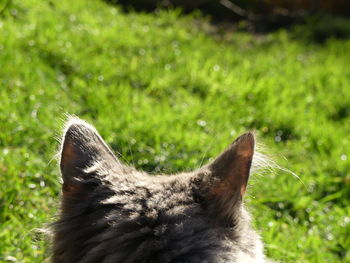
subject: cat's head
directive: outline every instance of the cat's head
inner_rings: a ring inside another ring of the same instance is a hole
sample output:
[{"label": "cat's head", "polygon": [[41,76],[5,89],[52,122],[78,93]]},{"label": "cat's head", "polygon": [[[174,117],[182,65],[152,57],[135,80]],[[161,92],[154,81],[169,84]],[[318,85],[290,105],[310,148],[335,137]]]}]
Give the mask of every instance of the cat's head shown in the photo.
[{"label": "cat's head", "polygon": [[149,175],[124,164],[117,158],[92,126],[77,118],[71,118],[67,123],[62,142],[60,165],[63,182],[62,189],[62,203],[60,219],[54,224],[53,262],[73,262],[227,262],[263,262],[262,246],[258,236],[251,227],[249,217],[242,200],[246,190],[255,148],[255,136],[251,133],[246,133],[238,138],[220,155],[212,162],[192,172],[174,175]]}]

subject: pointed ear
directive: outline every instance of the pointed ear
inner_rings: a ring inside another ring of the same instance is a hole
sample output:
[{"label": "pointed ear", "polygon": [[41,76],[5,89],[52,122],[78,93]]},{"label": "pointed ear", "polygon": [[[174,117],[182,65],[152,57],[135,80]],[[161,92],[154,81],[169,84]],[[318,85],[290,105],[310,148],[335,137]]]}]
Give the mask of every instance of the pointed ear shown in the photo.
[{"label": "pointed ear", "polygon": [[249,177],[251,165],[254,153],[255,145],[255,138],[253,133],[250,132],[242,135],[238,138],[222,153],[211,163],[208,167],[214,177],[218,180],[219,184],[215,186],[213,190],[217,195],[224,194],[228,194],[234,192],[238,192],[241,197],[243,196],[246,190],[247,185]]},{"label": "pointed ear", "polygon": [[216,215],[222,216],[225,218],[230,217],[234,214],[238,203],[239,205],[246,191],[252,161],[255,147],[255,138],[253,133],[249,132],[240,136],[222,153],[212,162],[203,168],[206,172],[202,182],[202,190],[206,199]]},{"label": "pointed ear", "polygon": [[99,180],[99,170],[107,171],[121,165],[119,161],[108,147],[96,130],[90,125],[84,121],[74,117],[70,117],[66,125],[66,126],[61,147],[61,155],[60,166],[64,184],[63,185],[63,191],[64,195],[73,195],[81,193],[87,190],[91,190],[91,186],[98,184]]}]

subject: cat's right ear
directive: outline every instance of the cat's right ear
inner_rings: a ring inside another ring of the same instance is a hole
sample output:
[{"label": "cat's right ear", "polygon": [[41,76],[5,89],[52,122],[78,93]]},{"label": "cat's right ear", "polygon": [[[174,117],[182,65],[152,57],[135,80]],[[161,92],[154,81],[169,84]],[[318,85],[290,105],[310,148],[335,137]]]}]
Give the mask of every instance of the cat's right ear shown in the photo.
[{"label": "cat's right ear", "polygon": [[84,198],[88,196],[88,193],[92,188],[100,183],[104,172],[119,169],[123,166],[98,133],[95,128],[86,122],[75,117],[70,117],[65,126],[65,129],[61,146],[61,154],[60,165],[63,182],[63,192],[64,196],[73,196],[77,198]]},{"label": "cat's right ear", "polygon": [[228,218],[232,217],[235,213],[236,209],[238,209],[246,190],[255,148],[255,137],[253,133],[249,132],[239,137],[223,152],[212,162],[201,169],[199,175],[200,188],[201,196],[203,196],[213,213],[219,217]]}]

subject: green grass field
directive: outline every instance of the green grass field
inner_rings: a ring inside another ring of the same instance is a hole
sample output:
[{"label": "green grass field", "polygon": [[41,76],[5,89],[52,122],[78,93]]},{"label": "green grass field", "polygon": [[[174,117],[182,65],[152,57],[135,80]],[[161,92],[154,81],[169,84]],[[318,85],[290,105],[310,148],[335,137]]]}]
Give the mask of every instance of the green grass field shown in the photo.
[{"label": "green grass field", "polygon": [[251,178],[247,201],[255,218],[254,223],[263,236],[268,256],[280,262],[350,262],[350,53],[350,40],[329,39],[322,45],[295,39],[293,35],[283,30],[265,35],[252,35],[240,32],[221,33],[212,28],[200,15],[183,16],[179,11],[162,11],[155,14],[123,13],[120,8],[97,0],[49,1],[30,0],[24,1],[14,0],[0,16],[0,262],[48,262],[49,252],[48,242],[34,230],[54,220],[57,212],[60,191],[59,170],[54,157],[58,145],[56,138],[60,133],[65,113],[75,114],[93,123],[114,150],[120,152],[124,161],[150,172],[174,172],[194,169],[221,151],[242,132],[254,129],[276,162],[298,174],[301,180],[288,173],[278,171],[273,174],[258,175]]}]

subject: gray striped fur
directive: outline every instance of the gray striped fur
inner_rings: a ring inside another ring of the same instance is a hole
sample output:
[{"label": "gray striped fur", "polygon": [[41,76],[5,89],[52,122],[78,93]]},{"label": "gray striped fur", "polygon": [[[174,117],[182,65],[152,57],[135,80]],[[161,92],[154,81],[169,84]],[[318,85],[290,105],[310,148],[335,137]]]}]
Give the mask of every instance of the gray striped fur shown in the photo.
[{"label": "gray striped fur", "polygon": [[54,237],[52,262],[57,263],[106,263],[157,262],[161,263],[198,262],[252,262],[256,263],[265,262],[262,243],[259,236],[251,227],[249,215],[242,201],[248,179],[255,146],[255,139],[252,133],[244,134],[233,143],[214,161],[193,172],[174,175],[151,176],[121,163],[115,156],[92,126],[77,118],[71,118],[66,125],[61,148],[61,170],[63,181],[62,207],[59,220],[54,224]]}]

